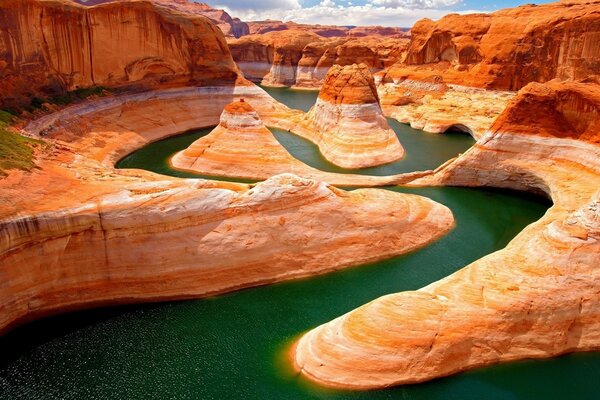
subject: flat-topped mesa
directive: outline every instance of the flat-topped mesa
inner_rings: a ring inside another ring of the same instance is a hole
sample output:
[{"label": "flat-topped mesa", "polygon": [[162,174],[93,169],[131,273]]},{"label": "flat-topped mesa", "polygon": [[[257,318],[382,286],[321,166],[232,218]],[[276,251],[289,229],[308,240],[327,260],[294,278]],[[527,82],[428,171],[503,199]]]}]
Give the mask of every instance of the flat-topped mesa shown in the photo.
[{"label": "flat-topped mesa", "polygon": [[389,126],[380,106],[376,87],[370,69],[362,63],[345,66],[334,65],[329,71],[315,105],[306,116],[299,133],[316,143],[325,157],[333,163],[344,168],[362,168],[385,164],[403,158],[404,151],[395,133]]},{"label": "flat-topped mesa", "polygon": [[600,260],[600,153],[598,129],[600,122],[600,86],[594,78],[579,82],[550,81],[544,84],[531,83],[523,88],[482,139],[468,151],[429,176],[411,183],[418,185],[491,186],[545,193],[552,197],[553,205],[540,220],[526,228],[503,249],[480,259],[447,277],[418,290],[392,294],[377,299],[309,332],[300,339],[292,353],[297,367],[305,376],[327,385],[361,389],[386,387],[429,380],[477,367],[522,359],[551,357],[574,351],[600,350],[600,281],[598,271]]}]

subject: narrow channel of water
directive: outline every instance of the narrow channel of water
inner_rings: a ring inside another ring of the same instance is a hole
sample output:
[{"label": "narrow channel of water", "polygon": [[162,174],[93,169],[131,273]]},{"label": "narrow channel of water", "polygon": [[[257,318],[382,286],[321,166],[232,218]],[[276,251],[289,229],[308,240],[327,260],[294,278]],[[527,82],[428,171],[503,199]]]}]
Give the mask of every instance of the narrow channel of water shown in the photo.
[{"label": "narrow channel of water", "polygon": [[[442,400],[596,398],[600,361],[598,353],[575,354],[550,360],[524,361],[479,369],[426,383],[368,392],[331,391],[314,386],[291,374],[284,355],[288,345],[301,333],[385,294],[419,288],[450,274],[465,265],[504,246],[527,225],[541,217],[550,204],[545,200],[516,193],[463,188],[409,188],[389,189],[423,195],[451,207],[457,222],[456,228],[437,242],[416,252],[384,261],[312,278],[251,289],[203,300],[121,307],[73,313],[34,322],[0,338],[0,399],[286,399],[438,399]],[[184,176],[170,170],[165,162],[171,154],[210,130],[205,130],[151,144],[121,161],[120,167],[146,168],[161,173]],[[430,151],[415,158],[440,165],[445,159],[432,160],[436,140],[424,147]]]}]

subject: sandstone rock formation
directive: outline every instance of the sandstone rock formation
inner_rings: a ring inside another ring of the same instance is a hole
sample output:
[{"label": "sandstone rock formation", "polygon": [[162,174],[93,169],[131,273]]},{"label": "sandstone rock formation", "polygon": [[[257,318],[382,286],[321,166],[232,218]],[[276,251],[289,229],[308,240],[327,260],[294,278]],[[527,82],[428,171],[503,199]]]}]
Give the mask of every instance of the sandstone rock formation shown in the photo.
[{"label": "sandstone rock formation", "polygon": [[70,90],[97,85],[115,87],[131,86],[148,87],[177,83],[204,85],[231,84],[238,78],[238,69],[233,61],[221,32],[205,17],[185,14],[141,0],[124,3],[110,3],[92,7],[78,5],[68,0],[0,0],[0,99],[0,107],[21,103],[34,96],[44,97]]},{"label": "sandstone rock formation", "polygon": [[526,86],[477,145],[454,161],[438,169],[434,175],[413,182],[422,185],[441,184],[446,185],[491,186],[545,193],[555,202],[542,219],[527,228],[504,249],[483,258],[455,273],[420,290],[385,296],[315,329],[302,337],[293,353],[296,365],[305,376],[327,385],[365,389],[423,381],[472,368],[509,360],[550,357],[568,352],[600,349],[600,277],[597,272],[600,259],[600,149],[598,145],[598,124],[600,120],[600,86],[595,78],[584,82],[550,82],[544,85],[535,82]]},{"label": "sandstone rock formation", "polygon": [[323,156],[333,163],[344,168],[360,168],[384,164],[401,159],[404,155],[404,151],[394,131],[390,129],[382,112],[373,78],[367,66],[354,64],[349,66],[335,66],[330,69],[315,105],[301,123],[292,130],[317,144]]},{"label": "sandstone rock formation", "polygon": [[405,63],[399,63],[388,71],[387,77],[391,78],[417,70],[428,70],[443,75],[446,82],[470,86],[508,90],[517,90],[532,81],[544,82],[555,78],[566,79],[581,79],[600,71],[600,2],[596,0],[565,0],[560,2],[540,5],[525,5],[517,8],[501,10],[490,14],[448,15],[436,22],[427,19],[417,22],[411,31],[412,36]]},{"label": "sandstone rock formation", "polygon": [[307,44],[322,40],[320,36],[310,32],[298,31],[283,31],[281,32],[272,32],[261,35],[252,35],[228,42],[232,55],[247,79],[271,86],[292,86],[296,80],[296,70],[302,55],[302,51]]},{"label": "sandstone rock formation", "polygon": [[197,140],[186,149],[176,154],[171,160],[171,165],[179,169],[191,171],[210,176],[224,176],[262,180],[278,174],[289,173],[306,178],[314,179],[336,185],[349,186],[375,186],[390,185],[401,181],[398,176],[381,177],[347,174],[328,173],[311,167],[294,158],[278,141],[271,132],[263,123],[258,114],[251,105],[242,99],[226,106],[220,118],[219,125],[209,134]]},{"label": "sandstone rock formation", "polygon": [[[384,114],[401,122],[410,124],[413,128],[435,133],[443,133],[452,129],[468,133],[478,140],[491,127],[495,120],[504,110],[514,96],[514,92],[481,89],[450,84],[446,84],[441,76],[425,74],[413,74],[407,77],[398,77],[389,83],[379,84],[378,90]],[[376,82],[381,80],[381,76],[375,76]]]},{"label": "sandstone rock formation", "polygon": [[266,20],[264,21],[254,21],[248,22],[250,34],[263,34],[274,31],[295,30],[307,31],[315,33],[320,36],[329,38],[336,37],[344,37],[349,36],[353,37],[370,36],[374,35],[399,38],[406,38],[410,37],[408,29],[404,28],[373,26],[367,26],[349,27],[341,26],[319,25],[299,24],[292,21],[285,22],[274,20]]},{"label": "sandstone rock formation", "polygon": [[[190,14],[202,15],[208,18],[221,29],[225,36],[240,37],[249,34],[249,26],[238,18],[232,18],[228,13],[223,10],[213,8],[207,4],[203,3],[198,3],[191,0],[151,0],[153,3],[179,11]],[[133,0],[71,0],[77,3],[90,6],[112,2],[127,2]]]},{"label": "sandstone rock formation", "polygon": [[276,121],[288,113],[292,117],[297,113],[275,102],[262,90],[252,85],[239,85],[232,87],[177,88],[107,97],[75,105],[33,121],[23,129],[26,134],[42,138],[49,143],[50,150],[41,155],[33,172],[11,171],[0,183],[0,269],[3,278],[0,290],[0,332],[19,323],[49,313],[91,306],[165,299],[196,297],[330,271],[403,253],[434,240],[453,226],[452,215],[446,207],[424,198],[368,189],[348,193],[318,182],[286,174],[252,186],[232,183],[201,180],[169,178],[142,171],[113,169],[115,161],[144,144],[179,132],[216,123],[223,106],[235,98],[243,97],[257,109],[266,120]]},{"label": "sandstone rock formation", "polygon": [[408,44],[408,38],[385,38],[378,36],[332,38],[326,39],[313,32],[293,29],[247,36],[237,40],[228,41],[234,59],[248,79],[270,86],[293,86],[303,88],[319,88],[330,67],[334,65],[350,65],[354,63],[363,63],[369,66],[372,71],[380,71],[401,59]]}]

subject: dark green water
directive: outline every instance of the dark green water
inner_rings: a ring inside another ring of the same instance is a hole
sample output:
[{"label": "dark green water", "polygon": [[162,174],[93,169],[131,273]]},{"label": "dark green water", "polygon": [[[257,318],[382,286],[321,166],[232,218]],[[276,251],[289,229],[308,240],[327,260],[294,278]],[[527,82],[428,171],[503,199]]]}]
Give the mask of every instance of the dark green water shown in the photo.
[{"label": "dark green water", "polygon": [[299,90],[282,87],[283,88],[271,88],[258,85],[263,89],[269,93],[275,99],[291,108],[300,110],[307,112],[316,102],[319,92],[316,90]]},{"label": "dark green water", "polygon": [[[471,262],[502,247],[528,224],[540,218],[549,205],[545,200],[515,193],[459,188],[392,189],[398,191],[422,194],[452,208],[458,226],[451,233],[424,249],[407,255],[318,277],[251,289],[203,300],[132,306],[79,312],[41,320],[18,329],[0,339],[0,399],[363,399],[596,399],[600,380],[600,356],[596,353],[571,355],[551,360],[526,361],[485,368],[422,384],[369,392],[330,391],[312,385],[290,373],[285,357],[286,348],[301,333],[385,294],[418,288],[444,277]],[[120,165],[139,167],[154,163],[153,170],[166,173],[164,161],[172,151],[191,143],[201,132],[163,141],[164,147],[149,146],[137,165],[135,156],[126,158]]]}]

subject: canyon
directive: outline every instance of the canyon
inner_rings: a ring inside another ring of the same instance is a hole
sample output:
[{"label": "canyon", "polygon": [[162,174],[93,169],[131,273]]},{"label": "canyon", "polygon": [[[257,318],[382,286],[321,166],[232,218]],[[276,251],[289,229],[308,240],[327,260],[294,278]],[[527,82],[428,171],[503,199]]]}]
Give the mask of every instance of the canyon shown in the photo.
[{"label": "canyon", "polygon": [[[536,6],[527,5],[486,14],[449,15],[437,21],[421,20],[407,34],[399,28],[314,26],[275,21],[242,22],[207,5],[178,0],[83,1],[57,0],[0,0],[0,101],[2,134],[33,141],[31,165],[0,170],[0,331],[3,335],[30,321],[58,313],[93,307],[207,297],[252,287],[318,275],[404,255],[432,245],[456,229],[456,219],[449,207],[422,195],[400,193],[389,188],[489,187],[533,193],[552,200],[549,210],[501,248],[424,287],[385,294],[332,320],[312,318],[285,348],[285,361],[301,379],[338,389],[377,389],[422,382],[497,363],[600,349],[600,190],[600,1],[568,0]],[[404,158],[430,156],[408,152],[391,126],[392,119],[433,134],[468,134],[477,141],[470,149],[434,169],[379,176],[360,173],[363,168],[393,164]],[[172,154],[168,166],[196,177],[176,178],[138,169],[115,168],[118,161],[147,145],[200,128],[211,128],[210,132]],[[277,129],[306,140],[340,172],[323,171],[295,157],[273,131]],[[320,90],[315,103],[307,113],[284,105],[252,82],[270,86]],[[101,94],[70,104],[50,104],[51,97],[89,88],[102,89]],[[292,337],[277,338],[279,348]]]}]

